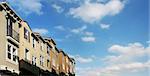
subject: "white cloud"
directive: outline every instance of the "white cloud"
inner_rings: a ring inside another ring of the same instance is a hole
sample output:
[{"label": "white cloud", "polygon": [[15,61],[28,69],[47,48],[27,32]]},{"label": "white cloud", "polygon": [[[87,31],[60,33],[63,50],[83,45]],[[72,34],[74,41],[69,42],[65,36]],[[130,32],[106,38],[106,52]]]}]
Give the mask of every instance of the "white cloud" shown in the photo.
[{"label": "white cloud", "polygon": [[108,24],[100,24],[100,28],[103,29],[109,29],[110,27],[110,25]]},{"label": "white cloud", "polygon": [[[150,64],[150,60],[148,60],[149,59],[144,56],[150,55],[150,49],[149,45],[148,47],[143,47],[145,46],[140,43],[136,42],[134,43],[129,43],[129,44],[125,46],[121,45],[113,45],[108,49],[110,53],[114,53],[110,56],[110,55],[107,56],[103,58],[106,59],[106,57],[108,57],[108,59],[103,62],[107,62],[109,63],[104,66],[88,67],[84,68],[86,67],[81,68],[83,67],[77,67],[76,72],[77,72],[77,76],[147,76],[149,74]],[[140,59],[142,59],[142,61],[138,61],[138,57]],[[119,62],[122,61],[122,63]],[[145,58],[146,60],[144,60]]]},{"label": "white cloud", "polygon": [[111,62],[111,64],[122,63],[133,62],[137,61],[141,61],[141,59],[142,59],[148,55],[149,52],[150,54],[150,50],[148,48],[150,47],[145,48],[141,43],[135,42],[137,43],[130,43],[126,46],[118,45],[113,45],[108,49],[110,53],[116,54],[114,55],[110,55],[105,57],[104,60],[109,63]]},{"label": "white cloud", "polygon": [[148,45],[149,47],[150,45],[150,40],[147,41]]},{"label": "white cloud", "polygon": [[93,32],[89,32],[87,31],[86,30],[85,35],[89,36],[93,36]]},{"label": "white cloud", "polygon": [[69,14],[73,16],[75,18],[81,19],[82,20],[88,23],[92,23],[100,20],[104,17],[107,16],[112,16],[116,15],[121,12],[121,11],[124,7],[124,2],[123,2],[120,0],[110,0],[109,2],[105,4],[97,2],[98,3],[94,2],[93,3],[89,1],[85,1],[85,3],[80,5],[79,7],[75,8],[71,8],[69,12]]},{"label": "white cloud", "polygon": [[55,8],[58,13],[62,13],[64,10],[62,7],[56,4],[52,4],[52,8],[53,6],[54,10]]},{"label": "white cloud", "polygon": [[60,0],[63,2],[68,3],[72,3],[74,1],[72,0]]},{"label": "white cloud", "polygon": [[54,28],[59,30],[64,31],[65,29],[63,26],[59,25],[60,26],[55,26]]},{"label": "white cloud", "polygon": [[84,42],[95,42],[96,40],[96,38],[92,35],[94,35],[93,32],[85,31],[87,28],[87,26],[82,26],[82,27],[70,30],[72,31],[70,32],[77,34],[82,35],[81,40]]},{"label": "white cloud", "polygon": [[73,29],[70,31],[76,34],[81,33],[83,33],[84,30],[87,29],[87,26],[82,26],[82,27],[74,29]]},{"label": "white cloud", "polygon": [[41,34],[41,35],[45,35],[49,33],[50,32],[46,29],[42,28],[35,28],[34,27],[33,32],[37,32]]},{"label": "white cloud", "polygon": [[120,64],[119,64],[111,66],[106,67],[101,71],[101,75],[116,76],[114,75],[119,76],[128,76],[132,74],[132,76],[136,76],[137,73],[143,73],[144,71],[148,72],[148,69],[150,65],[149,62],[142,63],[140,62],[132,62],[134,63]]},{"label": "white cloud", "polygon": [[96,40],[96,38],[92,36],[86,36],[88,37],[84,37],[80,38],[83,40],[81,41],[88,42],[95,42]]},{"label": "white cloud", "polygon": [[97,66],[97,68],[89,67],[84,68],[78,67],[76,69],[77,73],[75,74],[78,76],[102,76],[100,74],[100,70],[99,70]]},{"label": "white cloud", "polygon": [[39,15],[43,14],[42,9],[42,5],[41,1],[43,0],[8,0],[8,3],[9,1],[12,5],[13,6],[17,7],[17,10],[23,13],[28,14],[33,13],[37,13]]},{"label": "white cloud", "polygon": [[69,57],[73,58],[78,62],[83,64],[84,63],[88,63],[92,62],[95,58],[92,56],[87,57],[83,57],[79,55],[70,55],[69,53]]},{"label": "white cloud", "polygon": [[[77,76],[129,76],[133,75],[131,76],[136,76],[138,72],[139,73],[143,73],[144,71],[147,72],[148,72],[148,71],[150,67],[150,63],[148,62],[143,63],[137,62],[133,62],[135,63],[122,64],[110,66],[104,67],[89,67],[83,68],[79,67],[81,68],[77,67],[76,69],[77,73]],[[141,76],[140,74],[139,76]]]},{"label": "white cloud", "polygon": [[84,58],[80,56],[77,56],[76,59],[78,62],[83,63],[88,63],[93,61],[93,59],[91,58]]}]

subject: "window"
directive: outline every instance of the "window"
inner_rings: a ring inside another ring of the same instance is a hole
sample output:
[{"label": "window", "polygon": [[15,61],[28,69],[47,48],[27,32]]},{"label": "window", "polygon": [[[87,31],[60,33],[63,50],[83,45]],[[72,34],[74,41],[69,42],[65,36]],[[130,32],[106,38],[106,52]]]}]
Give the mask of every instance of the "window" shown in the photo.
[{"label": "window", "polygon": [[27,49],[25,49],[25,59],[28,60],[29,58],[29,50]]},{"label": "window", "polygon": [[71,68],[72,69],[71,61],[70,63],[69,61],[69,68],[70,66],[69,71],[72,72]]},{"label": "window", "polygon": [[40,65],[43,66],[44,66],[44,57],[42,56],[40,56]]},{"label": "window", "polygon": [[14,46],[10,44],[7,44],[7,59],[11,60],[12,61],[17,62],[17,48]]},{"label": "window", "polygon": [[43,45],[42,41],[40,45],[41,51],[43,50]]},{"label": "window", "polygon": [[62,68],[65,69],[64,58],[64,56],[62,56]]},{"label": "window", "polygon": [[35,48],[36,46],[36,40],[33,38],[32,42],[33,40],[32,44],[33,42],[32,47]]},{"label": "window", "polygon": [[25,27],[24,29],[24,38],[28,40],[30,43],[30,33]]},{"label": "window", "polygon": [[36,57],[34,56],[32,56],[32,64],[35,65],[36,65]]},{"label": "window", "polygon": [[47,53],[49,56],[50,52],[50,48],[51,47],[47,46]]},{"label": "window", "polygon": [[9,44],[7,47],[8,52],[7,50],[7,58],[10,59],[11,59],[11,46]]},{"label": "window", "polygon": [[13,61],[17,62],[15,61],[17,61],[16,50],[17,49],[13,48],[13,54],[12,52],[13,56]]},{"label": "window", "polygon": [[54,55],[53,54],[52,65],[56,67],[56,55]]},{"label": "window", "polygon": [[68,65],[68,57],[66,57],[66,62]]},{"label": "window", "polygon": [[12,35],[12,24],[13,24],[10,18],[8,18],[7,21],[7,33],[8,35]]},{"label": "window", "polygon": [[51,60],[47,59],[47,67],[50,67],[50,61]]}]

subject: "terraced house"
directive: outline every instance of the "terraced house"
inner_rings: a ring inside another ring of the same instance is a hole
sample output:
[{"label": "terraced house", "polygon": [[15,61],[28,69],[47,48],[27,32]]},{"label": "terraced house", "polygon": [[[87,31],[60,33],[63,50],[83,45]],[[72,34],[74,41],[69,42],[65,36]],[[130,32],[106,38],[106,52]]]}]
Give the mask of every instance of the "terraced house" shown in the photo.
[{"label": "terraced house", "polygon": [[1,2],[0,5],[0,27],[1,25],[0,32],[0,54],[1,52],[0,59],[0,76],[75,76],[75,61],[74,59],[69,57],[64,51],[58,49],[56,45],[56,43],[52,38],[46,37],[42,37],[39,33],[33,32],[28,23],[19,17],[14,10],[10,7],[8,3],[4,2]]}]

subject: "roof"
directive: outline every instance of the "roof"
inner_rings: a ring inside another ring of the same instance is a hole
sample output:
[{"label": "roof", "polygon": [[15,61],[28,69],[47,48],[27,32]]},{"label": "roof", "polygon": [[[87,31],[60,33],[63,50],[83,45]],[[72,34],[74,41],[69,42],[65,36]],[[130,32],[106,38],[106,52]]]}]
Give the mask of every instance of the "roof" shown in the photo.
[{"label": "roof", "polygon": [[66,53],[61,49],[60,48],[60,53],[61,51],[64,55],[65,57],[66,55]]},{"label": "roof", "polygon": [[45,43],[44,39],[42,37],[39,33],[35,32],[33,34],[40,39]]},{"label": "roof", "polygon": [[58,53],[59,51],[56,46],[55,49]]},{"label": "roof", "polygon": [[44,37],[45,40],[52,41],[53,44],[56,45],[55,41],[50,37]]},{"label": "roof", "polygon": [[0,4],[5,11],[13,16],[14,19],[20,22],[24,20],[13,10],[11,6],[8,6],[10,5],[6,2],[0,2]]},{"label": "roof", "polygon": [[32,36],[38,41],[39,40],[35,34],[33,33],[30,35]]}]

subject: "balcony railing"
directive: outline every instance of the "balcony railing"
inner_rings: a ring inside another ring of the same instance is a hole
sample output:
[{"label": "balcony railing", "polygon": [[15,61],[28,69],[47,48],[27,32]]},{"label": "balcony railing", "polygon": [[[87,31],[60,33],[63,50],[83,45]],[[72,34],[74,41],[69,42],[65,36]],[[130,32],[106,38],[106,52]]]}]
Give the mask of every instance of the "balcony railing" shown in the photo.
[{"label": "balcony railing", "polygon": [[18,43],[19,41],[19,33],[14,30],[15,29],[7,28],[7,36],[9,36],[16,40]]}]

